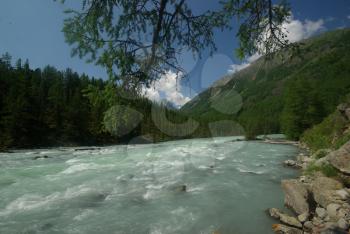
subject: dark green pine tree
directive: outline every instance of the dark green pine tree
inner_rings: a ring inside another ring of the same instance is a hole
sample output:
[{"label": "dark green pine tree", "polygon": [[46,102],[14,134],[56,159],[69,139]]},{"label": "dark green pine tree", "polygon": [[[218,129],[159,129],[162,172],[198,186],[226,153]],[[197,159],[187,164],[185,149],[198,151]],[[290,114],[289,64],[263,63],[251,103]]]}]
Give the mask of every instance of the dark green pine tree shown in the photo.
[{"label": "dark green pine tree", "polygon": [[304,79],[296,79],[291,82],[286,93],[285,100],[285,104],[284,109],[282,113],[281,124],[283,132],[290,138],[297,140],[305,130],[309,128],[313,125],[321,121],[324,114],[323,106],[319,99],[318,95],[314,88],[310,84],[308,80]]}]

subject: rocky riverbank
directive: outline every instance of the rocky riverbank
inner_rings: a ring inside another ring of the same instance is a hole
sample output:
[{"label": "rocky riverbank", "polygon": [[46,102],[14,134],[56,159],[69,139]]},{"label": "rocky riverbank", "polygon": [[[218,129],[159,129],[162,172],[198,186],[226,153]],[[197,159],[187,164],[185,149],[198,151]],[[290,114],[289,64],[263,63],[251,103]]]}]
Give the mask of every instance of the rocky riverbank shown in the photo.
[{"label": "rocky riverbank", "polygon": [[[333,234],[350,233],[350,186],[350,140],[337,150],[333,151],[329,150],[321,150],[313,154],[301,153],[298,155],[296,160],[286,160],[283,165],[301,169],[301,175],[295,179],[283,180],[281,183],[285,196],[284,202],[286,207],[290,208],[293,211],[294,215],[287,214],[275,208],[269,209],[269,214],[281,222],[272,226],[275,233],[298,234],[314,234],[318,233],[329,234]],[[304,152],[308,152],[308,148],[304,145],[300,145]]]}]

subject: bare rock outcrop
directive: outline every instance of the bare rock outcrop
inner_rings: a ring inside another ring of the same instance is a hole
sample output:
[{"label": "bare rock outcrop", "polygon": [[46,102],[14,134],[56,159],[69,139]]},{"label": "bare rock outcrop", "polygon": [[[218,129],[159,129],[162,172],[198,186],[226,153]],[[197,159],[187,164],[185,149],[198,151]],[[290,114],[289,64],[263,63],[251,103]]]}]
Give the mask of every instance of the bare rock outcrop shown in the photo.
[{"label": "bare rock outcrop", "polygon": [[350,141],[349,141],[340,148],[338,150],[331,152],[328,156],[327,154],[327,159],[331,165],[338,169],[341,172],[347,175],[350,175]]}]

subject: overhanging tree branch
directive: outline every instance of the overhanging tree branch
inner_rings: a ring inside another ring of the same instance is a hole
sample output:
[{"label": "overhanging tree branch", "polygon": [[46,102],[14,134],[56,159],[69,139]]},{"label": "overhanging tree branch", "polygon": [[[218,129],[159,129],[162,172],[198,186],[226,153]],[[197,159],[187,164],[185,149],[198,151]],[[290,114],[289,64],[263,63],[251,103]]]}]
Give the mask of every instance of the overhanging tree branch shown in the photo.
[{"label": "overhanging tree branch", "polygon": [[239,54],[242,57],[258,52],[272,55],[278,49],[288,47],[289,43],[285,38],[280,25],[286,20],[290,13],[288,5],[283,2],[273,6],[271,0],[222,0],[222,10],[213,11],[209,10],[194,15],[192,10],[184,0],[85,0],[81,11],[69,11],[70,17],[65,20],[64,31],[67,42],[73,46],[73,53],[106,67],[111,78],[122,83],[133,83],[127,86],[149,85],[168,69],[183,71],[176,57],[184,50],[192,51],[195,56],[200,56],[202,50],[208,48],[211,53],[216,50],[213,33],[215,29],[229,28],[232,21],[232,16],[237,16],[241,23],[237,35],[240,41]]}]

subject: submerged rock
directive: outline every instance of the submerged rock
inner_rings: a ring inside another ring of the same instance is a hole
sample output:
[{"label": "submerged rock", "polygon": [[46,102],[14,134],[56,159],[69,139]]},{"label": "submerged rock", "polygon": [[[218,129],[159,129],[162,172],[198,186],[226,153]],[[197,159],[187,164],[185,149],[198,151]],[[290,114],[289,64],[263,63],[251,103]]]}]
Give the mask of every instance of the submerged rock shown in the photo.
[{"label": "submerged rock", "polygon": [[40,227],[41,230],[45,231],[52,228],[54,225],[51,223],[47,223]]},{"label": "submerged rock", "polygon": [[51,158],[49,156],[45,155],[41,156],[36,156],[32,159],[35,160],[40,159],[44,159]]},{"label": "submerged rock", "polygon": [[105,200],[108,197],[109,193],[94,193],[84,196],[80,197],[81,201],[79,202],[82,208],[83,207],[93,207],[100,206]]},{"label": "submerged rock", "polygon": [[187,190],[187,186],[185,185],[181,185],[174,187],[174,191],[179,192],[186,192]]},{"label": "submerged rock", "polygon": [[73,150],[76,151],[82,151],[95,150],[99,150],[102,148],[98,147],[87,147],[85,148],[77,148]]},{"label": "submerged rock", "polygon": [[289,180],[282,180],[282,188],[285,194],[285,204],[298,214],[309,213],[309,206],[307,201],[308,197],[308,192],[306,188],[302,183],[297,180],[293,179]]}]

